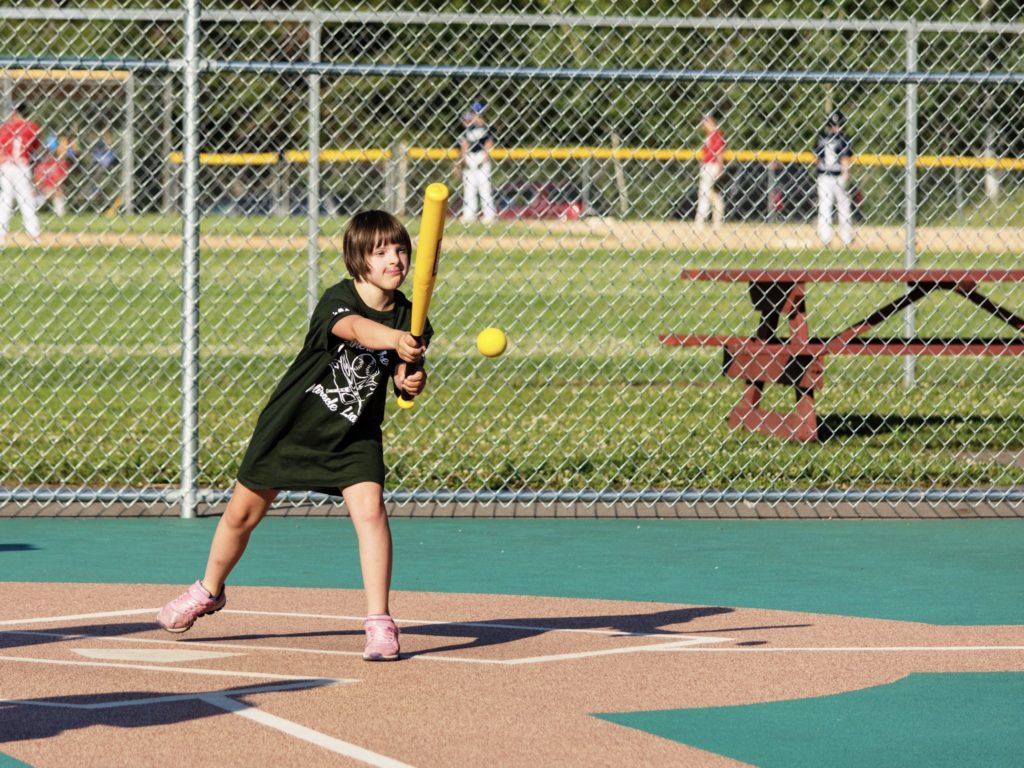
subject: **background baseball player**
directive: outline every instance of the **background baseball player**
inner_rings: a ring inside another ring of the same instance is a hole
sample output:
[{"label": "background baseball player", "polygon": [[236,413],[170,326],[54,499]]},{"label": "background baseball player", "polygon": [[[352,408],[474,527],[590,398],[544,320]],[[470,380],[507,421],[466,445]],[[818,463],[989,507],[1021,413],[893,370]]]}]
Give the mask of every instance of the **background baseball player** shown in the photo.
[{"label": "background baseball player", "polygon": [[698,198],[696,216],[696,222],[699,226],[705,224],[710,213],[714,227],[720,225],[724,217],[724,203],[722,195],[716,186],[724,173],[724,154],[727,143],[714,115],[709,112],[702,119],[701,125],[706,137],[701,152],[701,169],[698,188]]},{"label": "background baseball player", "polygon": [[15,105],[8,120],[0,126],[0,245],[5,243],[15,200],[18,204],[25,229],[33,239],[38,239],[40,232],[31,177],[31,166],[32,154],[39,145],[40,126],[29,120],[27,104]]},{"label": "background baseball player", "polygon": [[460,168],[463,180],[463,206],[461,218],[464,223],[476,221],[479,201],[484,223],[494,222],[496,215],[491,180],[491,165],[490,150],[494,147],[496,138],[492,130],[483,118],[484,104],[476,101],[463,117],[464,129],[459,139],[460,151]]},{"label": "background baseball player", "polygon": [[37,210],[50,201],[56,216],[63,217],[66,212],[66,198],[64,186],[77,150],[74,140],[66,137],[52,134],[43,142],[46,149],[46,155],[36,163],[33,176],[37,192],[36,203]]},{"label": "background baseball player", "polygon": [[818,135],[814,151],[817,159],[818,217],[818,234],[824,244],[829,245],[832,239],[832,217],[834,208],[838,210],[839,236],[844,245],[849,246],[853,241],[851,200],[848,192],[849,172],[853,154],[851,143],[844,133],[845,116],[837,109],[828,116],[824,130]]}]

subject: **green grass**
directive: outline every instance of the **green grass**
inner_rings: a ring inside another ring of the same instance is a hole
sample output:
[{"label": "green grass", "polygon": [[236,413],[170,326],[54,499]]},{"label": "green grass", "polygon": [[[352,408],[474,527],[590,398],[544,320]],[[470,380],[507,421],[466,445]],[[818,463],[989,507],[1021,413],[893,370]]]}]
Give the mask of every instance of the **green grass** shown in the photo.
[{"label": "green grass", "polygon": [[[500,489],[834,488],[1003,486],[1024,484],[1024,470],[987,458],[987,454],[1024,448],[1024,359],[920,359],[915,389],[904,390],[902,359],[830,358],[818,406],[828,440],[807,447],[727,430],[726,415],[740,394],[740,384],[722,378],[718,350],[666,348],[655,339],[660,332],[728,334],[753,332],[755,318],[743,286],[681,282],[676,278],[682,265],[823,266],[820,253],[694,253],[558,250],[539,252],[493,250],[446,254],[430,315],[438,333],[429,358],[430,387],[411,414],[390,412],[385,426],[391,488]],[[4,308],[0,364],[0,484],[151,487],[178,482],[180,444],[180,255],[176,252],[94,248],[7,253],[7,275],[0,288]],[[203,256],[199,483],[205,487],[228,488],[258,412],[301,343],[305,330],[305,253],[206,251]],[[897,295],[899,286],[813,286],[808,299],[815,335],[836,331]],[[921,335],[968,334],[1005,335],[1007,328],[960,299],[941,294],[919,304],[917,320]],[[483,359],[472,348],[476,333],[488,324],[504,328],[510,337],[510,350],[498,360]],[[922,266],[1015,266],[1009,257],[949,254]],[[903,254],[859,254],[856,266],[899,266]],[[1020,308],[1021,295],[1009,286],[990,286],[991,297]],[[789,408],[791,391],[769,386],[768,404]],[[281,232],[280,222],[250,221],[251,233]],[[323,286],[337,279],[338,258],[324,260]],[[149,231],[175,231],[173,222],[154,218]],[[879,334],[900,334],[901,317],[879,329]],[[116,219],[116,225],[137,229],[138,222]]]}]

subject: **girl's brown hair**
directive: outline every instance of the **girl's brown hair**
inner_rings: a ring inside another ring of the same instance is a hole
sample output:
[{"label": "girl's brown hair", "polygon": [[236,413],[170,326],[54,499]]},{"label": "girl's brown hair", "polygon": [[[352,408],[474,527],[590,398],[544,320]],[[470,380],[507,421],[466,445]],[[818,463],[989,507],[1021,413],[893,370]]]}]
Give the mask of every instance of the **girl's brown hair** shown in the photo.
[{"label": "girl's brown hair", "polygon": [[346,268],[350,275],[357,280],[363,280],[369,272],[368,258],[376,248],[382,245],[397,244],[405,247],[407,253],[411,254],[411,239],[405,227],[392,214],[379,210],[370,210],[358,213],[352,218],[345,230],[343,238],[343,254]]}]

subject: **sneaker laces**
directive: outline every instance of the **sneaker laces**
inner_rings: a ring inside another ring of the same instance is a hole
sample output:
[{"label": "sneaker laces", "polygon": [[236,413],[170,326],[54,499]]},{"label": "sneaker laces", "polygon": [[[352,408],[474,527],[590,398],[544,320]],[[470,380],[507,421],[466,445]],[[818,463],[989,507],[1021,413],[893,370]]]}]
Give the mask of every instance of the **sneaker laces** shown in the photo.
[{"label": "sneaker laces", "polygon": [[[204,601],[197,598],[188,590],[179,597],[177,602],[179,606],[185,610],[189,611],[203,608],[205,602],[209,602],[208,600]],[[184,605],[180,602],[184,600]]]},{"label": "sneaker laces", "polygon": [[398,633],[397,627],[393,623],[380,621],[372,621],[367,624],[365,629],[369,639],[372,642],[383,642],[396,640]]},{"label": "sneaker laces", "polygon": [[183,596],[185,603],[182,605],[179,601],[178,606],[185,611],[191,611],[201,607],[201,603],[189,594]]}]

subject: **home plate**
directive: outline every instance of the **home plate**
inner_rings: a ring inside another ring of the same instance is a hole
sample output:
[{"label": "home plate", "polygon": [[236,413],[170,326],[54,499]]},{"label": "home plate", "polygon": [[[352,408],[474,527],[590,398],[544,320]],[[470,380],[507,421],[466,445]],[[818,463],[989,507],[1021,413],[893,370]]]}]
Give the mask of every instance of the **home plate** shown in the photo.
[{"label": "home plate", "polygon": [[88,658],[106,660],[159,663],[169,663],[205,660],[242,655],[237,653],[218,652],[177,649],[90,649],[73,649],[75,653]]}]

